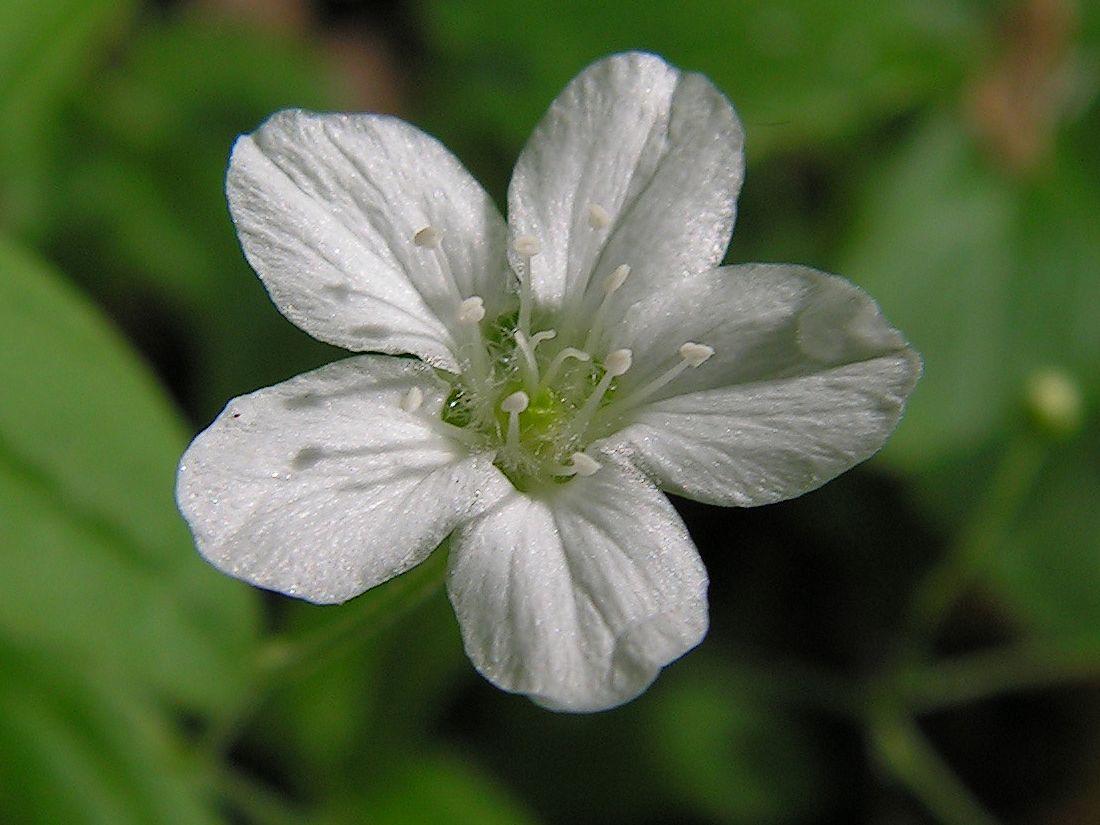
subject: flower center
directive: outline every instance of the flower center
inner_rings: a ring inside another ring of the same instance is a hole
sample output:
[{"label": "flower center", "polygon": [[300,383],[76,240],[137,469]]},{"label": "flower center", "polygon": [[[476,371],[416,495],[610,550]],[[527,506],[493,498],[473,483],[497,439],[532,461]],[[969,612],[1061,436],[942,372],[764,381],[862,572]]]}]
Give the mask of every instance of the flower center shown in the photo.
[{"label": "flower center", "polygon": [[[714,353],[710,347],[689,341],[679,348],[680,360],[642,386],[623,390],[620,379],[633,367],[633,354],[629,348],[600,352],[606,338],[606,323],[615,296],[630,275],[630,267],[623,264],[604,277],[599,302],[562,327],[581,332],[561,337],[537,311],[531,289],[531,265],[541,248],[538,239],[520,235],[512,244],[519,261],[516,267],[516,305],[511,310],[495,318],[487,318],[482,297],[470,295],[459,302],[454,315],[464,339],[459,342],[463,374],[448,377],[452,387],[439,416],[450,432],[474,449],[494,452],[496,466],[522,491],[597,473],[601,465],[587,450],[596,440],[606,437],[625,422],[626,413],[691,367],[698,367]],[[593,231],[607,227],[606,210],[594,204],[590,211]]]}]

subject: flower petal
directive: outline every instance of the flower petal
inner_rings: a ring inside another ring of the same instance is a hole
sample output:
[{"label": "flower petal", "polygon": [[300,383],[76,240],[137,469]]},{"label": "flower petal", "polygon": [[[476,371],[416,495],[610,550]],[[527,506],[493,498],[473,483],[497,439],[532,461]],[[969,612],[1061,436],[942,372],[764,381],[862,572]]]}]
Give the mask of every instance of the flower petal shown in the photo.
[{"label": "flower petal", "polygon": [[[614,346],[634,347],[634,367],[622,380],[606,429],[627,425],[609,439],[610,445],[624,445],[635,451],[639,463],[669,491],[712,504],[750,506],[791,498],[817,487],[876,452],[895,427],[920,372],[920,359],[883,317],[872,299],[848,281],[806,268],[782,265],[750,265],[714,270],[673,284],[630,310],[617,329]],[[690,368],[632,410],[629,397],[679,360],[678,347],[687,340],[712,346],[716,354],[696,368]]]},{"label": "flower petal", "polygon": [[697,644],[707,631],[706,573],[683,524],[667,499],[636,470],[611,459],[593,476],[574,480],[542,498],[516,492],[456,533],[452,544],[448,590],[461,626],[466,651],[480,672],[501,689],[527,694],[544,706],[567,711],[595,711],[624,703],[644,690],[663,667]]},{"label": "flower petal", "polygon": [[227,177],[228,202],[246,255],[282,313],[315,337],[354,350],[415,354],[435,365],[455,371],[454,317],[461,300],[478,294],[493,311],[506,292],[505,226],[488,195],[440,143],[401,120],[379,115],[332,115],[290,110],[275,114],[253,134],[242,136],[234,147]]},{"label": "flower petal", "polygon": [[517,163],[509,193],[509,221],[514,234],[539,237],[541,250],[532,263],[534,295],[544,309],[574,311],[593,277],[598,284],[620,264],[629,264],[633,271],[622,291],[624,300],[645,294],[654,284],[713,267],[721,260],[730,238],[743,171],[743,131],[728,100],[703,75],[682,74],[652,54],[630,53],[605,58],[586,69],[567,86],[534,132]]},{"label": "flower petal", "polygon": [[[485,456],[469,455],[434,428],[445,393],[429,367],[415,360],[359,355],[231,401],[211,426],[197,437],[180,461],[176,497],[203,556],[223,571],[257,585],[321,603],[341,602],[422,562],[459,523],[487,507],[510,486]],[[420,410],[406,413],[401,402],[411,393],[424,399]]]}]

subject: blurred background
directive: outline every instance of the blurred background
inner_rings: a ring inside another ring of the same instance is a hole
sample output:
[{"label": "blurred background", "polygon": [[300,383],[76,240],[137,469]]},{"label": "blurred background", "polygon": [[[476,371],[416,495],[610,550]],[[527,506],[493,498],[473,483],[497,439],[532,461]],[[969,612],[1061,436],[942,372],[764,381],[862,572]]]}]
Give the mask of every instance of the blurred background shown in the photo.
[{"label": "blurred background", "polygon": [[[613,823],[1094,825],[1100,821],[1100,8],[1094,0],[607,0],[484,0],[359,3],[318,0],[0,0],[0,822],[216,825],[306,823]],[[223,176],[231,141],[281,107],[395,112],[443,140],[502,203],[512,164],[536,120],[567,81],[594,58],[631,47],[656,51],[681,68],[704,72],[735,102],[748,134],[748,172],[729,261],[792,261],[843,274],[867,288],[925,357],[925,373],[894,440],[870,462],[802,499],[757,510],[721,510],[677,500],[711,573],[711,634],[631,705],[595,716],[558,716],[494,689],[472,671],[438,580],[442,557],[341,607],[319,608],[257,591],[214,572],[199,559],[172,501],[175,466],[187,442],[233,397],[345,355],[310,339],[280,316],[242,258],[224,203]]]}]

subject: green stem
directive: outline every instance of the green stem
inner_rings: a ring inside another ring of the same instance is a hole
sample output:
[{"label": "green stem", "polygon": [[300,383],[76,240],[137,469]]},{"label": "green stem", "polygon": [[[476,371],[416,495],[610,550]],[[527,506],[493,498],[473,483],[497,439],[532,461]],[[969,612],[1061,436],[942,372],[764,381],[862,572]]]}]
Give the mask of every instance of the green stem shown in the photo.
[{"label": "green stem", "polygon": [[360,645],[376,638],[399,619],[441,589],[445,576],[447,551],[442,546],[420,565],[351,602],[347,607],[331,609],[338,614],[336,618],[295,638],[271,638],[260,649],[256,657],[252,682],[235,704],[222,716],[213,720],[198,744],[199,752],[214,756],[224,753],[275,690],[305,677],[353,644]]},{"label": "green stem", "polygon": [[1069,649],[1050,649],[1029,646],[998,650],[965,656],[903,671],[898,676],[899,692],[907,708],[913,713],[922,713],[969,702],[1000,694],[1047,687],[1056,684],[1100,678],[1100,648],[1091,646]]},{"label": "green stem", "polygon": [[998,820],[992,816],[942,759],[911,719],[893,714],[884,714],[876,718],[871,728],[872,745],[882,764],[942,825],[999,825]]},{"label": "green stem", "polygon": [[919,648],[927,646],[950,609],[975,582],[986,562],[1003,540],[1024,499],[1031,488],[1045,454],[1041,442],[1031,436],[1021,436],[1011,445],[1003,456],[985,493],[979,502],[970,520],[939,564],[931,570],[915,594],[911,608],[912,647]]}]

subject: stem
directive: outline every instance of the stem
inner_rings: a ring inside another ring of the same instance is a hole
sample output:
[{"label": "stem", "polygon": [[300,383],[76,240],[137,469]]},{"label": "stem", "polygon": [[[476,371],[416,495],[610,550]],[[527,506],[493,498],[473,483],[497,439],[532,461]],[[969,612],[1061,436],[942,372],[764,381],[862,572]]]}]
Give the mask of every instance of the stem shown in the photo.
[{"label": "stem", "polygon": [[913,713],[923,713],[1000,694],[1047,687],[1055,684],[1100,678],[1100,649],[1095,646],[1083,646],[1075,649],[1046,649],[1039,647],[1019,647],[970,655],[904,671],[898,675],[899,691],[907,708]]},{"label": "stem", "polygon": [[942,825],[1000,825],[942,759],[913,722],[907,718],[892,713],[878,716],[873,722],[871,732],[872,746],[884,766]]},{"label": "stem", "polygon": [[1032,437],[1025,436],[1018,439],[1008,448],[996,470],[992,480],[970,519],[942,561],[929,572],[915,594],[911,607],[912,647],[926,646],[938,629],[948,611],[973,584],[988,558],[1001,542],[1027,493],[1031,488],[1044,455],[1040,442]]},{"label": "stem", "polygon": [[214,719],[198,743],[198,752],[213,756],[224,753],[275,690],[307,676],[349,646],[349,641],[360,644],[373,640],[404,615],[417,607],[442,587],[445,575],[447,553],[442,546],[418,566],[357,599],[339,613],[338,617],[295,638],[270,638],[257,653],[252,682],[235,705],[219,718]]}]

